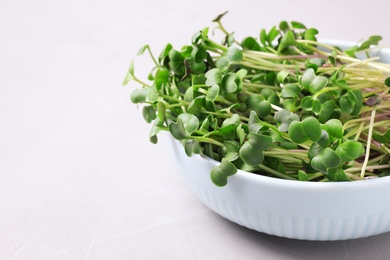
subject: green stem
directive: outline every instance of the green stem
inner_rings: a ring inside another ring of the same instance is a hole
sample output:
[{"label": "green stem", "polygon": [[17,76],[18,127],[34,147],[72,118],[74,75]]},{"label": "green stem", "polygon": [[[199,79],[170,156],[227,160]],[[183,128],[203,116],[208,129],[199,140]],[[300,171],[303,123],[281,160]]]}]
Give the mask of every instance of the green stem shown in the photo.
[{"label": "green stem", "polygon": [[156,66],[160,68],[161,66],[160,65],[155,58],[150,48],[150,46],[147,47],[147,48],[150,55],[152,59]]},{"label": "green stem", "polygon": [[262,164],[261,164],[257,166],[259,167],[257,168],[261,168],[260,169],[270,173],[278,177],[285,179],[292,180],[297,180],[293,178],[292,177],[279,172],[268,167]]},{"label": "green stem", "polygon": [[[390,164],[387,164],[383,165],[376,165],[366,166],[365,170],[370,171],[372,171],[378,169],[386,169],[390,168]],[[359,167],[352,167],[346,170],[344,171],[352,172],[361,170],[361,168]]]},{"label": "green stem", "polygon": [[190,103],[180,99],[173,97],[163,94],[161,94],[161,96],[162,98],[177,102],[177,103],[181,103],[180,104],[188,106]]},{"label": "green stem", "polygon": [[223,143],[217,141],[211,138],[205,137],[192,137],[199,142],[208,143],[213,144],[218,146],[223,147]]},{"label": "green stem", "polygon": [[204,43],[207,44],[203,47],[212,47],[220,50],[224,52],[225,52],[229,49],[227,47],[221,44],[219,44],[215,42],[208,38],[204,40]]},{"label": "green stem", "polygon": [[253,87],[253,88],[261,90],[264,89],[280,90],[281,89],[280,87],[267,85],[253,83],[245,82],[243,82],[243,86],[246,87]]},{"label": "green stem", "polygon": [[356,135],[354,139],[356,141],[358,141],[359,138],[364,126],[364,122],[361,122],[358,129],[356,133]]},{"label": "green stem", "polygon": [[148,84],[139,79],[134,75],[132,75],[132,79],[140,84],[149,88],[152,86]]},{"label": "green stem", "polygon": [[326,87],[324,88],[313,95],[313,99],[314,99],[321,95],[322,94],[335,90],[340,90],[340,87]]}]

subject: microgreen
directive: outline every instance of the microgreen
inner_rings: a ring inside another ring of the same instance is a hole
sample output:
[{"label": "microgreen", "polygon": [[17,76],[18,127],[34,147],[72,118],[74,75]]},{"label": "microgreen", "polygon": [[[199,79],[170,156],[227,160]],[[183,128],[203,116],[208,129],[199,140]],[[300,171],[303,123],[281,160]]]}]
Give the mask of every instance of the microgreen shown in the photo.
[{"label": "microgreen", "polygon": [[[130,64],[123,83],[135,82],[142,87],[133,91],[130,98],[133,103],[143,105],[142,114],[147,123],[151,123],[150,142],[158,143],[157,133],[168,130],[173,137],[181,142],[187,155],[197,154],[209,157],[221,163],[210,172],[211,181],[218,186],[226,185],[230,176],[235,174],[239,169],[271,177],[302,181],[349,181],[362,179],[366,176],[388,176],[390,171],[389,155],[390,151],[390,93],[390,66],[377,61],[374,57],[370,57],[382,38],[378,36],[372,36],[345,50],[317,41],[318,30],[297,21],[283,21],[268,30],[264,28],[259,31],[258,37],[248,36],[239,41],[222,25],[223,13],[213,20],[224,35],[221,40],[214,40],[208,27],[194,33],[188,44],[178,49],[168,42],[156,60],[149,45],[143,45],[137,55],[149,54],[154,64],[147,81],[140,80],[135,73],[133,60]],[[366,61],[360,60],[361,54],[365,54]]]}]

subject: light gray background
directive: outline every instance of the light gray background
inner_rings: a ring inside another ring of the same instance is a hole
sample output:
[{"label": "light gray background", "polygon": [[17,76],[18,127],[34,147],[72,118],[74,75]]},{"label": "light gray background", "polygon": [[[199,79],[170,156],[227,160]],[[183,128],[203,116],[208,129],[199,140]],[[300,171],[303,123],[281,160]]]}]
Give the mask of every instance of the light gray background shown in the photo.
[{"label": "light gray background", "polygon": [[[297,20],[320,30],[319,38],[357,41],[377,33],[384,37],[383,43],[390,43],[389,1],[282,1],[278,0],[266,1],[177,1],[71,0],[63,1],[41,0],[0,0],[0,259],[332,259],[390,259],[390,233],[369,238],[340,242],[312,242],[283,239],[255,232],[229,222],[210,211],[197,200],[177,173],[174,162],[168,151],[170,146],[163,138],[159,145],[152,145],[148,140],[150,126],[143,121],[140,110],[128,100],[135,83],[123,88],[121,84],[129,64],[141,45],[148,43],[157,54],[166,43],[170,42],[177,48],[188,43],[193,33],[206,26],[213,26],[211,20],[224,11],[230,11],[224,19],[224,25],[240,39],[248,35],[257,36],[261,27],[269,28],[283,20]],[[136,58],[136,73],[143,78],[152,64],[146,56]]]}]

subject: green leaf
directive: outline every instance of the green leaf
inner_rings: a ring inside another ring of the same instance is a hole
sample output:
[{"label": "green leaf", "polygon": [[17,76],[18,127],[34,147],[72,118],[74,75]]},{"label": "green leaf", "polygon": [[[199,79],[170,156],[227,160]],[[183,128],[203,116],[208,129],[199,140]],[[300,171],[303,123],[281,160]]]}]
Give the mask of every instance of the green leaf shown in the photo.
[{"label": "green leaf", "polygon": [[359,45],[357,49],[355,50],[358,51],[365,50],[369,48],[371,44],[372,43],[368,40],[366,41],[365,41],[360,44]]},{"label": "green leaf", "polygon": [[156,144],[158,141],[157,134],[162,131],[166,130],[166,128],[163,123],[163,121],[161,121],[157,118],[154,122],[152,127],[150,131],[149,138],[151,143]]},{"label": "green leaf", "polygon": [[278,126],[279,131],[283,132],[287,132],[292,121],[299,121],[300,119],[298,115],[291,112],[285,109],[284,109],[277,112],[274,117],[275,121],[281,123],[279,127]]},{"label": "green leaf", "polygon": [[205,75],[207,79],[205,84],[208,86],[212,86],[218,84],[220,84],[222,81],[222,74],[221,70],[217,68],[212,68],[214,69],[209,70]]},{"label": "green leaf", "polygon": [[237,79],[240,79],[242,81],[247,74],[249,72],[245,69],[241,69],[237,71],[236,74]]},{"label": "green leaf", "polygon": [[191,102],[194,98],[194,90],[192,86],[191,87],[187,87],[189,88],[185,91],[184,96],[184,101],[189,102]]},{"label": "green leaf", "polygon": [[336,105],[333,100],[329,100],[322,104],[321,108],[321,112],[319,114],[318,118],[319,122],[323,123],[327,121],[331,116],[333,114],[335,107],[336,109]]},{"label": "green leaf", "polygon": [[217,60],[216,65],[216,67],[219,69],[223,69],[229,66],[230,64],[230,63],[227,57],[223,56],[222,56]]},{"label": "green leaf", "polygon": [[156,119],[156,113],[155,109],[151,106],[144,106],[142,110],[143,117],[147,123],[149,123]]},{"label": "green leaf", "polygon": [[193,45],[197,45],[202,38],[202,31],[198,31],[192,35],[191,40]]},{"label": "green leaf", "polygon": [[147,97],[150,102],[154,102],[158,100],[160,96],[160,94],[155,84],[154,84],[149,88],[148,95]]},{"label": "green leaf", "polygon": [[300,104],[302,109],[306,111],[310,111],[312,110],[313,102],[313,97],[311,96],[306,96],[302,99]]},{"label": "green leaf", "polygon": [[227,159],[223,158],[220,165],[214,168],[213,169],[210,174],[210,177],[213,183],[217,186],[222,187],[226,185],[228,181],[228,177],[233,175],[237,173],[237,168],[230,162]]},{"label": "green leaf", "polygon": [[336,119],[330,119],[325,123],[324,128],[328,133],[331,136],[337,138],[343,138],[343,128],[342,123],[340,120]]},{"label": "green leaf", "polygon": [[267,158],[266,162],[263,163],[270,168],[275,170],[276,171],[281,173],[286,174],[286,172],[285,168],[283,164],[279,159],[271,157]]},{"label": "green leaf", "polygon": [[298,170],[298,177],[299,181],[309,181],[309,179],[307,173],[301,170]]},{"label": "green leaf", "polygon": [[235,93],[239,92],[239,90],[238,86],[235,81],[236,77],[235,73],[227,73],[224,77],[223,75],[222,83],[223,89],[228,93]]},{"label": "green leaf", "polygon": [[171,69],[175,74],[180,76],[184,75],[185,72],[184,59],[183,55],[179,52],[173,49],[172,48],[169,52],[169,57],[170,61],[169,65]]},{"label": "green leaf", "polygon": [[314,112],[317,116],[321,111],[322,107],[321,103],[318,99],[314,99],[313,101],[312,108],[313,114]]},{"label": "green leaf", "polygon": [[205,99],[204,103],[204,107],[206,111],[215,112],[217,111],[217,109],[213,101],[207,100],[209,99]]},{"label": "green leaf", "polygon": [[313,98],[313,96],[306,96],[301,100],[301,104],[300,104],[303,110],[307,111],[311,111],[315,113],[317,115],[321,112],[322,108],[322,106],[321,102],[317,98]]},{"label": "green leaf", "polygon": [[283,36],[278,47],[277,52],[279,54],[290,45],[294,45],[296,42],[294,34],[292,31],[287,31]]},{"label": "green leaf", "polygon": [[198,141],[193,139],[190,139],[186,141],[184,145],[185,151],[187,155],[187,156],[191,157],[194,154],[199,154],[201,153],[201,149],[200,145]]},{"label": "green leaf", "polygon": [[260,34],[260,38],[259,36],[260,41],[264,47],[265,45],[266,47],[267,37],[266,31],[263,27],[263,29],[261,29]]},{"label": "green leaf", "polygon": [[338,65],[337,64],[336,60],[333,56],[329,56],[328,58],[330,63],[334,66]]},{"label": "green leaf", "polygon": [[318,30],[314,28],[310,28],[306,30],[304,34],[304,39],[313,41],[317,41],[316,37],[314,36],[318,34]]},{"label": "green leaf", "polygon": [[199,62],[195,62],[190,65],[190,72],[194,74],[200,74],[205,72],[207,68],[206,63],[203,61]]},{"label": "green leaf", "polygon": [[267,41],[270,46],[272,46],[272,43],[279,34],[279,32],[276,26],[273,26],[269,32],[267,36]]},{"label": "green leaf", "polygon": [[243,58],[243,54],[241,50],[234,46],[230,47],[229,47],[226,54],[227,59],[231,62],[240,62]]},{"label": "green leaf", "polygon": [[223,12],[225,13],[220,14],[213,20],[211,21],[216,22],[220,22],[220,21],[223,17],[224,16],[229,12],[227,11]]},{"label": "green leaf", "polygon": [[192,100],[187,109],[187,112],[191,114],[196,114],[200,113],[201,110],[205,103],[205,96],[199,96]]},{"label": "green leaf", "polygon": [[224,152],[224,158],[230,161],[235,161],[239,156],[239,150],[240,146],[238,142],[234,141],[225,141],[224,144],[223,148]]},{"label": "green leaf", "polygon": [[185,131],[188,135],[189,135],[199,128],[199,119],[195,116],[189,113],[183,113],[178,116],[177,121],[182,121]]},{"label": "green leaf", "polygon": [[159,56],[159,62],[161,63],[162,60],[169,55],[170,50],[173,48],[172,44],[168,43],[165,47],[161,52]]},{"label": "green leaf", "polygon": [[356,141],[348,140],[346,141],[340,145],[339,145],[335,151],[341,159],[342,164],[343,163],[354,160],[363,155],[365,151],[364,147],[361,142]]},{"label": "green leaf", "polygon": [[166,113],[166,108],[164,102],[160,101],[158,101],[157,106],[157,117],[161,122],[165,121]]},{"label": "green leaf", "polygon": [[241,44],[241,45],[243,48],[244,49],[256,51],[260,51],[261,49],[261,48],[258,42],[252,37],[248,37],[244,38]]},{"label": "green leaf", "polygon": [[249,131],[254,133],[258,133],[259,131],[268,129],[267,125],[266,127],[263,121],[261,121],[257,115],[257,113],[253,110],[251,110],[250,113],[248,125],[249,127]]},{"label": "green leaf", "polygon": [[154,81],[156,86],[158,90],[160,90],[163,84],[168,84],[169,82],[169,71],[166,69],[158,69],[156,72],[155,79]]},{"label": "green leaf", "polygon": [[209,28],[210,27],[207,27],[201,31],[201,38],[203,39],[207,39],[208,38]]},{"label": "green leaf", "polygon": [[240,158],[247,164],[251,166],[257,166],[263,162],[264,158],[263,151],[269,147],[272,143],[272,138],[268,136],[263,135],[259,134],[251,133],[249,134],[248,135],[248,141],[246,141],[240,149],[239,152]]},{"label": "green leaf", "polygon": [[390,142],[390,130],[388,130],[383,134],[382,135],[378,133],[373,133],[373,139],[381,143],[386,144]]},{"label": "green leaf", "polygon": [[347,96],[349,95],[344,95],[340,97],[339,101],[339,105],[342,111],[343,112],[347,114],[351,114],[353,112],[354,108],[354,104],[353,100],[352,100]]},{"label": "green leaf", "polygon": [[380,43],[378,42],[382,40],[382,37],[377,35],[373,35],[375,36],[370,36],[369,39],[369,41],[372,43],[370,44],[377,45]]},{"label": "green leaf", "polygon": [[280,101],[280,99],[278,95],[276,94],[272,94],[274,95],[270,95],[267,99],[267,101],[271,102],[270,103],[275,105],[279,105]]},{"label": "green leaf", "polygon": [[236,130],[236,134],[239,140],[240,145],[242,145],[244,141],[246,136],[246,132],[245,129],[244,129],[242,124],[241,124],[237,126]]},{"label": "green leaf", "polygon": [[238,152],[240,147],[238,142],[234,141],[225,141],[224,143],[224,147],[225,147],[227,152]]},{"label": "green leaf", "polygon": [[145,45],[141,47],[137,54],[138,56],[142,55],[145,51],[145,50],[149,48],[149,45]]},{"label": "green leaf", "polygon": [[129,66],[128,71],[122,84],[124,86],[128,84],[134,77],[134,61],[132,60]]},{"label": "green leaf", "polygon": [[328,132],[324,130],[322,130],[321,133],[321,138],[316,142],[322,147],[328,147],[330,143],[330,140]]},{"label": "green leaf", "polygon": [[336,85],[342,88],[347,88],[348,86],[348,84],[346,80],[339,80],[335,82],[335,86]]},{"label": "green leaf", "polygon": [[260,101],[264,100],[263,99],[260,95],[254,94],[250,94],[245,101],[248,108],[248,110],[255,109],[256,109]]},{"label": "green leaf", "polygon": [[351,57],[356,58],[356,52],[358,47],[357,46],[353,46],[349,48],[344,51],[344,53]]},{"label": "green leaf", "polygon": [[284,98],[297,98],[301,92],[301,91],[298,85],[294,83],[292,83],[284,85],[281,91],[281,96]]},{"label": "green leaf", "polygon": [[378,45],[379,41],[383,39],[382,38],[381,36],[370,36],[369,39],[363,42],[358,45],[356,51],[360,51],[368,49],[372,46],[370,45]]},{"label": "green leaf", "polygon": [[306,117],[302,122],[294,121],[289,125],[288,133],[292,141],[298,144],[303,143],[309,140],[316,142],[321,138],[321,126],[317,119],[313,117]]},{"label": "green leaf", "polygon": [[336,152],[329,148],[325,148],[322,153],[314,157],[311,161],[311,166],[316,170],[321,172],[325,174],[327,174],[328,170],[333,168],[337,168],[339,167],[341,163],[341,159],[340,158],[336,153]]},{"label": "green leaf", "polygon": [[216,84],[208,88],[206,96],[206,99],[210,101],[215,101],[219,94],[220,89],[218,85]]},{"label": "green leaf", "polygon": [[358,90],[353,90],[352,89],[351,94],[353,94],[354,98],[356,101],[353,107],[353,110],[351,114],[352,116],[356,116],[360,114],[360,110],[362,109],[363,103],[363,95],[361,90],[357,89]]},{"label": "green leaf", "polygon": [[316,156],[322,153],[326,147],[321,146],[319,143],[313,143],[310,147],[308,153],[308,155],[309,159],[313,159]]},{"label": "green leaf", "polygon": [[136,104],[139,103],[144,103],[146,100],[148,92],[148,89],[144,88],[140,89],[136,89],[131,93],[131,97],[130,98],[132,102]]},{"label": "green leaf", "polygon": [[287,22],[285,21],[281,21],[279,24],[279,28],[281,31],[285,31],[289,29],[289,26]]},{"label": "green leaf", "polygon": [[238,114],[233,114],[230,118],[226,118],[223,122],[221,127],[223,127],[229,125],[236,125],[241,123],[240,118]]},{"label": "green leaf", "polygon": [[281,70],[277,75],[277,79],[279,83],[284,83],[285,80],[290,73],[288,70]]},{"label": "green leaf", "polygon": [[174,138],[178,140],[182,140],[186,138],[187,136],[187,134],[185,130],[183,121],[178,119],[177,122],[178,123],[173,122],[169,124],[169,130],[171,134]]},{"label": "green leaf", "polygon": [[390,77],[387,77],[384,82],[384,84],[388,87],[390,87]]},{"label": "green leaf", "polygon": [[327,86],[328,82],[328,80],[326,77],[322,76],[317,76],[312,68],[309,68],[303,75],[301,79],[301,81],[302,87],[314,94],[321,90],[322,89]]},{"label": "green leaf", "polygon": [[272,109],[271,104],[270,102],[266,100],[261,100],[255,110],[256,114],[261,118],[263,118],[267,116],[271,113]]},{"label": "green leaf", "polygon": [[190,45],[184,45],[181,49],[180,54],[181,52],[181,54],[184,58],[185,59],[192,59],[192,56],[191,56],[194,49],[194,46]]},{"label": "green leaf", "polygon": [[317,58],[319,57],[315,58],[310,58],[308,62],[311,64],[315,64],[317,68],[322,66],[326,63],[325,59],[321,58]]},{"label": "green leaf", "polygon": [[214,131],[213,134],[213,135],[218,136],[225,140],[231,140],[236,139],[236,132],[237,124],[228,124],[228,125],[221,127],[218,131]]},{"label": "green leaf", "polygon": [[268,89],[264,88],[266,89],[262,89],[261,91],[261,95],[263,95],[265,99],[267,99],[272,96],[276,94],[274,90]]},{"label": "green leaf", "polygon": [[295,21],[291,21],[291,24],[294,29],[306,29],[306,26],[300,22]]},{"label": "green leaf", "polygon": [[329,169],[326,175],[325,175],[328,180],[333,182],[340,181],[350,181],[350,180],[345,173],[341,168],[335,168],[333,169]]},{"label": "green leaf", "polygon": [[228,34],[225,38],[225,41],[224,41],[228,47],[232,46],[233,45],[235,40],[234,35],[234,33],[230,33],[232,34]]},{"label": "green leaf", "polygon": [[204,144],[204,148],[203,152],[206,156],[210,157],[210,158],[218,161],[219,157],[218,154],[214,153],[213,148],[213,146],[211,144],[207,143]]},{"label": "green leaf", "polygon": [[205,49],[204,48],[199,46],[195,46],[192,51],[191,55],[193,58],[195,62],[200,62],[204,61],[207,57],[207,53]]},{"label": "green leaf", "polygon": [[210,128],[214,130],[216,129],[217,124],[216,120],[212,115],[208,115],[203,121],[200,127],[200,131],[201,130],[209,131]]}]

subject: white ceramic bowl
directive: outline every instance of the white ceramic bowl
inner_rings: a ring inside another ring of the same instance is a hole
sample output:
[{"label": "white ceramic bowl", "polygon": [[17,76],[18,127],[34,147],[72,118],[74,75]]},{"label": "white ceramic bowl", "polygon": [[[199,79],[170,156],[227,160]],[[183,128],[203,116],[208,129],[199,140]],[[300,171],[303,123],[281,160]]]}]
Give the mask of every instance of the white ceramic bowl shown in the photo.
[{"label": "white ceramic bowl", "polygon": [[[234,222],[251,229],[273,235],[290,238],[308,240],[344,240],[370,236],[390,231],[390,177],[350,182],[325,183],[303,182],[277,179],[246,172],[240,170],[228,179],[228,184],[224,187],[217,187],[210,181],[210,171],[219,163],[213,160],[196,155],[188,158],[180,142],[173,140],[173,148],[179,167],[179,171],[201,202],[220,215]],[[384,49],[378,52],[384,62],[390,62],[390,49]],[[328,43],[342,47],[350,46],[351,43],[340,41],[325,41]]]}]

